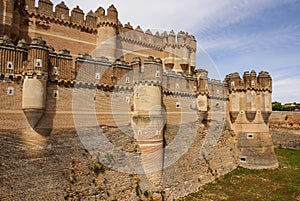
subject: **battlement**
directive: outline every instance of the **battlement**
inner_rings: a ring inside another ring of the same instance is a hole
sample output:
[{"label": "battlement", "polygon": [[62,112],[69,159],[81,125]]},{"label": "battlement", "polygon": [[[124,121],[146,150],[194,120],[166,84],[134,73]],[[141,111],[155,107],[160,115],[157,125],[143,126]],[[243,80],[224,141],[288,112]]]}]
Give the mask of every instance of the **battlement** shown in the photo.
[{"label": "battlement", "polygon": [[230,91],[243,91],[247,90],[264,91],[272,91],[272,79],[268,72],[264,71],[261,71],[258,76],[254,70],[250,71],[252,72],[247,71],[243,73],[243,78],[241,78],[239,74],[237,72],[230,74],[226,76],[225,81],[226,82],[228,86]]},{"label": "battlement", "polygon": [[[104,26],[108,24],[112,24],[117,25],[118,23],[118,13],[115,7],[112,4],[107,10],[107,14],[105,14],[105,10],[101,7],[97,8],[96,12],[91,11],[86,14],[83,11],[78,5],[70,11],[68,7],[63,1],[55,6],[55,8],[53,4],[50,0],[38,0],[38,7],[35,7],[35,0],[25,0],[24,10],[28,12],[29,14],[39,18],[44,17],[47,19],[56,20],[53,22],[63,23],[67,23],[72,24],[78,26],[86,26],[92,28],[97,28],[97,26]],[[54,11],[53,8],[54,7]]]},{"label": "battlement", "polygon": [[[172,47],[173,49],[185,47],[192,51],[196,51],[197,42],[194,36],[189,34],[182,31],[178,32],[177,36],[173,30],[169,33],[165,32],[161,33],[157,32],[153,34],[150,29],[146,29],[146,31],[145,31],[138,25],[135,29],[131,26],[129,22],[123,26],[122,27],[120,31],[121,32],[120,37],[120,39],[127,42],[136,44],[144,46],[153,47],[159,50],[163,50],[164,49],[168,46],[168,47]],[[182,55],[177,54],[177,56],[176,53],[172,51],[173,54],[178,57]]]}]

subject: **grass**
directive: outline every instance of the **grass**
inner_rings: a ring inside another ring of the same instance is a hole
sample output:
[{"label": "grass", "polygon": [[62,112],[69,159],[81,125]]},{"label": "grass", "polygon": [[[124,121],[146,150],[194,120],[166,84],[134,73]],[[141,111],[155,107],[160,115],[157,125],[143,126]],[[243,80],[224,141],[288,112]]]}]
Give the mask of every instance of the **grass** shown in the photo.
[{"label": "grass", "polygon": [[284,149],[277,149],[275,150],[279,163],[279,168],[274,170],[250,170],[243,168],[239,168],[217,180],[204,186],[198,191],[178,200],[183,201],[195,201],[199,200],[204,201],[300,201],[300,151]]}]

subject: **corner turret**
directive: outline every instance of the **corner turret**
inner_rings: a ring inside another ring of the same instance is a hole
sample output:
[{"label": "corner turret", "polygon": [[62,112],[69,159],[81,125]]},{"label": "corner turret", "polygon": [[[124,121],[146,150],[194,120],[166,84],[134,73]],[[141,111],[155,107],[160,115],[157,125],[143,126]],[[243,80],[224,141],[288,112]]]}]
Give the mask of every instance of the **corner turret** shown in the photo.
[{"label": "corner turret", "polygon": [[145,173],[153,188],[152,190],[161,190],[162,186],[163,157],[163,138],[164,120],[162,112],[162,91],[161,87],[162,79],[162,61],[153,57],[148,57],[142,65],[137,57],[133,60],[134,82],[134,91],[132,117],[132,125],[134,132],[134,136],[138,143],[141,156],[141,162]]},{"label": "corner turret", "polygon": [[116,9],[112,4],[107,10],[107,14],[106,16],[103,8],[99,8],[96,12],[95,14],[97,18],[97,22],[98,40],[97,48],[93,56],[97,57],[102,56],[104,56],[108,58],[110,62],[114,62],[116,59],[117,41],[117,37],[118,17],[118,13]]},{"label": "corner turret", "polygon": [[229,87],[229,118],[231,122],[233,131],[237,134],[237,147],[239,151],[240,162],[240,166],[252,169],[265,169],[278,167],[278,163],[274,151],[274,146],[269,133],[269,127],[268,120],[271,113],[271,108],[272,104],[271,97],[271,78],[269,73],[262,71],[257,78],[256,72],[253,69],[251,72],[247,71],[243,74],[243,79],[241,79],[238,73],[234,73],[227,76],[225,80]]},{"label": "corner turret", "polygon": [[43,116],[46,104],[46,90],[48,75],[48,63],[49,51],[45,41],[40,38],[34,38],[29,48],[28,55],[28,63],[23,72],[24,78],[23,86],[22,107],[26,117],[33,130],[41,118]]}]

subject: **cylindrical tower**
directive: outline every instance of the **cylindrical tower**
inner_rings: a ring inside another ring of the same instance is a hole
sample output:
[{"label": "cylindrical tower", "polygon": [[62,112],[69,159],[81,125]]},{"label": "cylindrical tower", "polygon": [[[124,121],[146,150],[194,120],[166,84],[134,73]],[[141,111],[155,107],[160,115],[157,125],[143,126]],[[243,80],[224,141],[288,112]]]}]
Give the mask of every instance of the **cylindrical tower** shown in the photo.
[{"label": "cylindrical tower", "polygon": [[[278,163],[274,151],[274,146],[270,137],[268,119],[271,112],[271,92],[269,84],[271,78],[268,73],[262,72],[257,78],[255,70],[250,73],[246,71],[241,81],[238,74],[238,73],[231,74],[226,77],[226,81],[229,86],[229,102],[231,106],[229,109],[232,129],[236,134],[237,140],[237,147],[240,160],[240,166],[252,169],[265,169],[278,167]],[[269,88],[262,87],[267,83],[268,83]]]},{"label": "cylindrical tower", "polygon": [[197,74],[198,87],[197,91],[199,92],[197,98],[197,102],[199,114],[199,117],[200,121],[207,120],[208,114],[208,75],[208,71],[204,69],[199,69],[196,74]]},{"label": "cylindrical tower", "polygon": [[132,69],[135,70],[134,75],[138,74],[138,76],[134,76],[134,94],[133,101],[132,124],[136,139],[138,143],[141,156],[141,161],[145,174],[154,190],[158,190],[161,188],[163,164],[163,137],[164,119],[162,113],[162,96],[161,92],[162,70],[162,63],[160,59],[154,59],[153,57],[149,57],[144,63],[144,70],[141,72],[139,67]]},{"label": "cylindrical tower", "polygon": [[173,70],[174,66],[174,44],[171,44],[175,41],[174,37],[170,36],[168,36],[167,32],[164,32],[163,35],[163,42],[165,47],[164,52],[164,63],[165,69],[166,71],[170,71]]},{"label": "cylindrical tower", "polygon": [[96,12],[97,20],[98,42],[96,51],[95,51],[93,56],[98,57],[103,56],[108,57],[109,61],[114,62],[116,59],[117,41],[117,37],[118,13],[116,9],[112,4],[108,9],[107,11],[107,15],[106,16],[103,8],[99,8]]},{"label": "cylindrical tower", "polygon": [[35,127],[42,116],[43,115],[46,103],[46,86],[48,74],[48,61],[49,51],[45,41],[39,38],[40,39],[33,39],[33,41],[29,48],[28,57],[28,64],[25,68],[23,73],[24,77],[23,87],[22,106],[23,109],[28,121],[32,128]]},{"label": "cylindrical tower", "polygon": [[0,51],[1,55],[0,60],[0,67],[1,79],[7,78],[13,76],[13,75],[15,72],[17,66],[16,63],[16,51],[15,46],[12,41],[11,39],[6,36],[0,38]]},{"label": "cylindrical tower", "polygon": [[195,69],[196,65],[196,56],[197,42],[194,36],[192,35],[189,36],[190,56],[190,67],[191,69]]}]

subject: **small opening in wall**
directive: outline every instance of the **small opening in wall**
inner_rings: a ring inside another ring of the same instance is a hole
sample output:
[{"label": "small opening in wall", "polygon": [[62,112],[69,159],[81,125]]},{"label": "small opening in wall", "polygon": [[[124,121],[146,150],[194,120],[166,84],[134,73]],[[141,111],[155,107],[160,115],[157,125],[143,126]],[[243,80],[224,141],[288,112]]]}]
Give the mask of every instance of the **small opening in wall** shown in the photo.
[{"label": "small opening in wall", "polygon": [[138,130],[137,134],[140,135],[142,135],[142,131],[140,130]]},{"label": "small opening in wall", "polygon": [[9,80],[12,81],[13,81],[13,75],[9,75]]},{"label": "small opening in wall", "polygon": [[235,82],[233,82],[235,81],[231,82],[231,87],[234,87],[235,86]]},{"label": "small opening in wall", "polygon": [[54,90],[53,93],[53,98],[58,98],[59,92],[58,94],[58,90]]},{"label": "small opening in wall", "polygon": [[175,88],[178,89],[179,89],[179,85],[180,84],[176,83]]},{"label": "small opening in wall", "polygon": [[156,130],[155,135],[159,135],[160,133],[160,131],[158,130]]},{"label": "small opening in wall", "polygon": [[253,139],[254,137],[255,136],[251,133],[252,134],[247,134],[247,139]]},{"label": "small opening in wall", "polygon": [[130,78],[128,77],[126,77],[125,81],[126,83],[130,83]]},{"label": "small opening in wall", "polygon": [[42,67],[42,60],[40,59],[36,59],[35,62],[35,67]]},{"label": "small opening in wall", "polygon": [[13,67],[13,62],[9,61],[7,63],[7,69],[9,70],[13,70],[14,66]]},{"label": "small opening in wall", "polygon": [[130,97],[128,96],[125,97],[125,102],[128,103],[130,102]]},{"label": "small opening in wall", "polygon": [[246,157],[241,157],[240,160],[242,162],[246,162]]},{"label": "small opening in wall", "polygon": [[58,74],[59,76],[59,71],[58,67],[53,67],[53,75],[57,76]]},{"label": "small opening in wall", "polygon": [[160,71],[158,70],[156,70],[155,76],[157,79],[160,75]]},{"label": "small opening in wall", "polygon": [[180,108],[181,107],[180,102],[176,102],[176,108]]},{"label": "small opening in wall", "polygon": [[95,79],[98,80],[100,80],[100,73],[96,73],[95,75]]},{"label": "small opening in wall", "polygon": [[8,95],[13,95],[14,93],[14,88],[12,87],[8,87],[7,92]]},{"label": "small opening in wall", "polygon": [[96,101],[96,96],[94,96],[93,100]]}]

